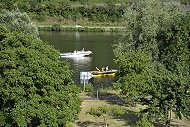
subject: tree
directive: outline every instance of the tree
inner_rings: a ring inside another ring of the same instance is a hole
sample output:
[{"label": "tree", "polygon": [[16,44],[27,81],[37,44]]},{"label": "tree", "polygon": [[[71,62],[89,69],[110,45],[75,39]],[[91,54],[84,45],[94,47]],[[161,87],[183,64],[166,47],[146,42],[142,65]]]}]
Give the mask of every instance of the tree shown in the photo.
[{"label": "tree", "polygon": [[180,12],[178,8],[177,9],[178,5],[173,3],[169,4],[153,0],[145,0],[139,1],[141,0],[135,0],[127,10],[125,14],[125,19],[127,22],[126,29],[123,33],[121,37],[117,40],[119,43],[115,49],[114,48],[114,52],[116,56],[120,55],[121,52],[127,52],[131,50],[141,49],[141,50],[146,52],[151,53],[153,58],[156,59],[158,54],[157,34],[159,30],[166,26],[172,17],[176,15]]},{"label": "tree", "polygon": [[17,2],[20,0],[1,0],[0,3],[0,8],[2,9],[6,9],[11,10],[15,8],[17,4]]},{"label": "tree", "polygon": [[183,116],[190,117],[189,110],[190,102],[189,85],[190,81],[189,79],[190,65],[189,67],[190,59],[190,34],[189,36],[190,29],[189,12],[186,12],[179,9],[179,4],[169,3],[165,3],[153,0],[137,0],[130,7],[126,15],[126,19],[128,22],[126,26],[126,30],[121,37],[114,51],[116,58],[116,63],[119,64],[118,80],[115,84],[121,89],[121,93],[128,101],[129,97],[134,102],[149,105],[142,113],[147,113],[152,118],[160,120],[165,124],[169,124],[172,111],[179,119]]},{"label": "tree", "polygon": [[64,126],[68,122],[72,122],[77,119],[80,108],[81,101],[78,96],[79,92],[79,88],[75,85],[72,79],[72,72],[70,71],[68,63],[60,60],[59,53],[51,46],[43,42],[38,38],[19,32],[13,31],[9,29],[9,26],[1,25],[0,28],[0,126],[4,127],[5,126],[23,127],[30,126],[28,127],[47,126]]},{"label": "tree", "polygon": [[120,57],[119,56],[115,62],[119,65],[118,72],[118,76],[119,78],[117,82],[115,84],[114,82],[114,87],[119,88],[122,90],[120,93],[125,99],[129,103],[135,104],[135,100],[137,100],[140,98],[144,98],[146,95],[144,93],[146,90],[147,92],[150,87],[149,82],[151,80],[152,66],[152,57],[146,53],[143,53],[145,52],[138,50],[140,51],[131,51],[127,53],[123,53]]},{"label": "tree", "polygon": [[16,11],[0,10],[0,24],[2,24],[6,25],[6,27],[12,31],[22,32],[28,35],[31,35],[35,37],[38,37],[39,33],[37,27],[33,24],[31,22],[29,17],[26,13],[22,13],[17,9]]},{"label": "tree", "polygon": [[183,4],[187,4],[190,3],[190,1],[188,0],[176,0]]}]

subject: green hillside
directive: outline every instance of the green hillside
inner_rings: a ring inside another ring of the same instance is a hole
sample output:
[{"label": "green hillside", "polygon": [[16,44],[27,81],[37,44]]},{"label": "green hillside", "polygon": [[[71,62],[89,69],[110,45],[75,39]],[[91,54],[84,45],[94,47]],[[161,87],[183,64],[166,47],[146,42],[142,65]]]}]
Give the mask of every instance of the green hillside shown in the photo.
[{"label": "green hillside", "polygon": [[[116,25],[120,24],[120,27],[124,21],[124,16],[127,9],[129,5],[133,0],[12,0],[8,1],[6,0],[2,0],[0,3],[0,8],[12,10],[13,9],[18,9],[23,12],[27,12],[31,19],[39,24],[54,24],[54,23],[74,25],[73,24],[89,25],[89,23],[97,25],[99,22],[101,26],[102,25],[108,25],[106,24]],[[176,0],[186,4],[190,1],[190,0]]]}]

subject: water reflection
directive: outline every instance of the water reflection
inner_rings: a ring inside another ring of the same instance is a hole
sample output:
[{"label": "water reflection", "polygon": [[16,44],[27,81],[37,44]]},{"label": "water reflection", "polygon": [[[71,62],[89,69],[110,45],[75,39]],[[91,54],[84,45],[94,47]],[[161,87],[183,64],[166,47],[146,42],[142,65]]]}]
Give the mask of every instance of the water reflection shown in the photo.
[{"label": "water reflection", "polygon": [[76,40],[80,40],[80,33],[77,31],[76,30],[75,36]]},{"label": "water reflection", "polygon": [[65,59],[71,63],[71,67],[73,68],[71,68],[73,71],[74,72],[73,77],[75,81],[75,82],[79,83],[80,81],[80,72],[90,71],[92,64],[91,66],[92,62],[92,57],[79,57],[75,58],[62,58]]},{"label": "water reflection", "polygon": [[75,72],[78,71],[76,72],[81,71],[90,71],[91,64],[92,58],[90,57],[83,57],[79,58],[75,58],[71,60],[73,60],[72,63],[73,61],[73,66],[75,70]]}]

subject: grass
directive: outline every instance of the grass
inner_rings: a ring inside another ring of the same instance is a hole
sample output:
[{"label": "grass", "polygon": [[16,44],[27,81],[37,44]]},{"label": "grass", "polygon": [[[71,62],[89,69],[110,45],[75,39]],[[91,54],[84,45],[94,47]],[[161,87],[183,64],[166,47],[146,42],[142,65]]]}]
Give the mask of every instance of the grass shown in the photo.
[{"label": "grass", "polygon": [[[82,109],[79,115],[79,119],[76,121],[75,122],[75,127],[97,127],[102,126],[103,122],[103,118],[101,117],[95,117],[85,113],[92,109],[90,108],[95,108],[99,106],[105,106],[118,105],[125,110],[125,114],[118,117],[113,117],[107,116],[108,120],[106,122],[108,123],[109,127],[133,127],[137,121],[138,119],[138,112],[146,106],[138,105],[138,103],[135,107],[133,106],[126,105],[121,102],[113,102],[102,100],[83,100],[81,107]],[[171,127],[190,127],[190,121],[184,118],[182,120],[176,119],[175,120],[174,113],[172,116]],[[81,94],[81,97],[90,98],[90,96],[83,94]],[[161,127],[163,126],[158,126]]]},{"label": "grass", "polygon": [[[121,102],[113,102],[102,100],[83,100],[81,107],[82,107],[82,110],[79,115],[79,119],[76,121],[76,125],[79,127],[96,127],[101,126],[103,122],[103,118],[101,117],[95,117],[85,113],[92,109],[90,108],[95,108],[101,106],[105,106],[118,105],[125,110],[125,114],[118,117],[115,117],[107,116],[108,119],[107,122],[109,125],[109,127],[130,127],[130,126],[135,124],[138,119],[137,113],[138,113],[143,106],[139,105],[138,105],[135,107],[131,107],[123,105],[122,104]],[[82,94],[81,97],[89,98],[91,97],[84,94]]]},{"label": "grass", "polygon": [[[79,120],[76,121],[76,124],[80,127],[95,127],[101,125],[103,123],[103,119],[100,117],[94,117],[88,114],[85,113],[91,109],[89,108],[94,108],[100,106],[106,106],[113,105],[105,101],[95,100],[84,100],[82,104],[82,110],[79,115]],[[123,127],[130,126],[130,125],[135,123],[137,119],[137,116],[134,111],[128,111],[126,107],[122,106],[122,108],[126,109],[126,113],[125,114],[121,116],[116,118],[108,116],[108,118],[107,122],[109,125],[109,127]]]}]

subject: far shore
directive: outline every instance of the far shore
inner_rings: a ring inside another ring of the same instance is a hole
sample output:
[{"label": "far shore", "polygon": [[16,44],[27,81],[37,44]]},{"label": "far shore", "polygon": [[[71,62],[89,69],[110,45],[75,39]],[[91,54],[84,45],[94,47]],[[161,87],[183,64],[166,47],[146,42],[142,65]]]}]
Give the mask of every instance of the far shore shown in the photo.
[{"label": "far shore", "polygon": [[88,26],[84,25],[86,26],[78,25],[61,25],[57,24],[49,25],[40,25],[42,24],[38,25],[37,26],[40,31],[74,31],[89,32],[117,32],[121,31],[126,27],[120,26]]}]

